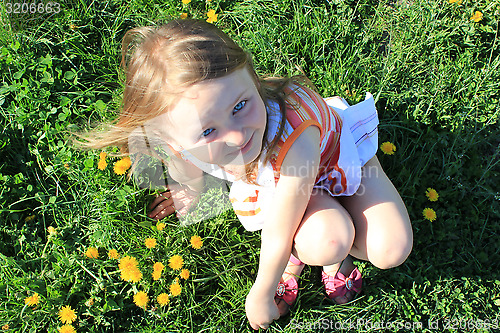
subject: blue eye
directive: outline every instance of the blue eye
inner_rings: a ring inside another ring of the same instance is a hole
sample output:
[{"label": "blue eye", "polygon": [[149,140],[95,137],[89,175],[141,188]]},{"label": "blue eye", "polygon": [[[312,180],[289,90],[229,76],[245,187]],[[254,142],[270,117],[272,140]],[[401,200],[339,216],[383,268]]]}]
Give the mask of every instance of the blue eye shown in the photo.
[{"label": "blue eye", "polygon": [[211,134],[214,129],[212,128],[205,130],[202,134],[203,137],[205,137]]},{"label": "blue eye", "polygon": [[245,100],[240,102],[234,107],[235,112],[236,111],[240,111],[245,105],[247,101]]}]

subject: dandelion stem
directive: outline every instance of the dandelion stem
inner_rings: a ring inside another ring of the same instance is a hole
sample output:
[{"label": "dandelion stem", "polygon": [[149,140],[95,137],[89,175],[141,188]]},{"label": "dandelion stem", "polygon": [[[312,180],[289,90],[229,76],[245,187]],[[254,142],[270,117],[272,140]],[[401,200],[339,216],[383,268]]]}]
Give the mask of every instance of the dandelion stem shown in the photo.
[{"label": "dandelion stem", "polygon": [[85,267],[77,260],[75,258],[75,262],[79,265],[98,282],[99,282],[99,279],[91,272]]}]

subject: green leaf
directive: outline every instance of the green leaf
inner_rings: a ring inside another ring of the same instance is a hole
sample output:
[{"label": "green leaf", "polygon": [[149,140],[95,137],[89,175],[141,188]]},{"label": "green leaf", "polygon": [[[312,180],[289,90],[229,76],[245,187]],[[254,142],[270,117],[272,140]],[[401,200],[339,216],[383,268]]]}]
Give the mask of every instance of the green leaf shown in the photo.
[{"label": "green leaf", "polygon": [[68,98],[64,96],[61,96],[60,106],[65,106],[71,102],[71,99]]},{"label": "green leaf", "polygon": [[120,310],[120,308],[116,302],[112,299],[108,299],[107,298],[106,303],[103,308],[104,313],[105,312],[112,311],[116,311]]},{"label": "green leaf", "polygon": [[103,241],[103,232],[100,230],[98,230],[93,233],[93,238],[96,240]]},{"label": "green leaf", "polygon": [[142,227],[149,228],[153,227],[152,226],[152,222],[148,221],[142,221],[144,222],[139,222],[138,225]]},{"label": "green leaf", "polygon": [[97,100],[95,103],[96,108],[101,111],[106,109],[106,103],[105,103],[101,100]]},{"label": "green leaf", "polygon": [[22,76],[24,73],[25,72],[21,70],[19,71],[15,73],[14,73],[13,77],[15,80],[19,80]]},{"label": "green leaf", "polygon": [[84,162],[84,166],[87,168],[92,168],[94,165],[94,160],[90,158],[86,159]]},{"label": "green leaf", "polygon": [[11,45],[10,45],[12,50],[17,51],[20,47],[20,42],[16,40],[16,41],[11,43]]},{"label": "green leaf", "polygon": [[52,64],[52,59],[50,54],[47,54],[46,57],[42,57],[40,61],[40,64],[46,65],[50,67]]},{"label": "green leaf", "polygon": [[67,120],[66,119],[68,115],[64,113],[59,113],[58,115],[58,119],[61,121]]},{"label": "green leaf", "polygon": [[64,78],[68,80],[73,80],[75,78],[76,74],[72,71],[66,71],[64,74]]}]

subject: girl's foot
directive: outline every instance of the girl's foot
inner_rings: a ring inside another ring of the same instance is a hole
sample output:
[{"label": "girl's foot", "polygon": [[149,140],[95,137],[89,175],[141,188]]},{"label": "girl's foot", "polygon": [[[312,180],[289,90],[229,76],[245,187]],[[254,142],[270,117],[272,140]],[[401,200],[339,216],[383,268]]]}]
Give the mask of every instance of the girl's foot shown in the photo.
[{"label": "girl's foot", "polygon": [[[349,255],[341,262],[333,265],[327,266],[323,266],[323,270],[326,275],[332,278],[336,277],[337,272],[341,273],[346,277],[350,277],[351,273],[357,268],[353,263],[353,258]],[[348,286],[346,293],[332,298],[337,304],[344,304],[352,301],[359,291],[357,288],[352,288]],[[361,283],[361,277],[359,274],[359,286]],[[347,281],[346,282],[351,285],[352,281]],[[323,278],[326,278],[325,274],[323,274]],[[331,285],[326,288],[331,286]]]},{"label": "girl's foot", "polygon": [[[292,291],[288,291],[284,290],[284,285],[291,285],[296,287],[297,283],[297,279],[300,275],[305,265],[292,255],[282,276],[276,295],[280,297],[275,297],[275,301],[279,310],[280,317],[286,315],[289,311],[291,306],[295,300],[297,292],[296,290]],[[288,292],[296,295],[287,297],[293,299],[292,303],[286,301],[285,298],[287,298],[284,294]]]}]

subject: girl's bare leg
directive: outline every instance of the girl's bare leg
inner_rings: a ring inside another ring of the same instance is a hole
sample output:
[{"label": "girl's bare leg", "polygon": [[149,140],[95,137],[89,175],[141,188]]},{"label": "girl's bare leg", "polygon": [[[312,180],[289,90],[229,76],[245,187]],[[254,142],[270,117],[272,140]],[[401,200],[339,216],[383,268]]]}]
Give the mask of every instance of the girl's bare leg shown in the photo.
[{"label": "girl's bare leg", "polygon": [[[355,236],[353,223],[347,211],[342,207],[338,201],[323,190],[314,189],[303,219],[295,235],[292,253],[302,261],[307,264],[317,266],[324,266],[324,271],[333,276],[339,269],[347,277],[354,268],[351,260],[347,259],[340,267],[340,264],[348,255],[352,247]],[[335,298],[335,301],[340,304],[349,301],[343,296]],[[286,268],[292,270],[297,275],[301,273],[296,268],[290,265]],[[352,298],[355,294],[347,296]]]},{"label": "girl's bare leg", "polygon": [[383,170],[376,156],[363,166],[363,175],[360,187],[357,193],[350,197],[339,197],[339,201],[348,212],[352,218],[356,232],[356,236],[350,254],[357,258],[369,261],[375,266],[382,269],[386,269],[398,266],[404,262],[412,250],[413,238],[411,223],[405,206],[399,194]]},{"label": "girl's bare leg", "polygon": [[[292,252],[298,259],[307,264],[322,267],[328,274],[333,275],[339,270],[347,277],[354,268],[351,258],[348,254],[360,259],[369,261],[377,267],[385,269],[397,266],[406,260],[412,248],[413,236],[410,221],[405,206],[396,190],[382,169],[375,156],[363,168],[363,175],[360,188],[356,194],[350,197],[332,197],[322,190],[314,189],[302,221],[295,235]],[[293,275],[300,275],[303,267],[289,264],[283,276],[284,280]],[[355,295],[351,292],[336,299],[337,303],[344,303],[352,299]]]}]

